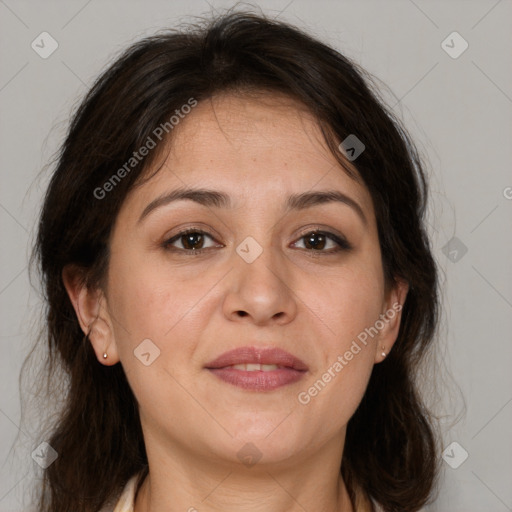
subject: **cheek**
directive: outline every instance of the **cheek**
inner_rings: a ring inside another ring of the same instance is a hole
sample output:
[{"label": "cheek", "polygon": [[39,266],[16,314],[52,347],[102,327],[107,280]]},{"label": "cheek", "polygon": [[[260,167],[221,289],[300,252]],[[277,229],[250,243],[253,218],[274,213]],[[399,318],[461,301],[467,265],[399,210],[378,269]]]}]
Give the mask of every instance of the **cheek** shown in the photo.
[{"label": "cheek", "polygon": [[191,272],[186,269],[172,269],[162,261],[147,259],[143,262],[137,254],[132,258],[128,252],[121,258],[112,258],[112,269],[109,275],[109,305],[114,321],[115,334],[121,358],[126,363],[131,364],[129,359],[136,347],[145,339],[150,339],[161,351],[161,362],[166,360],[169,367],[182,368],[181,361],[190,359],[209,319],[214,313],[215,304],[211,303],[212,289],[223,275],[215,272]]},{"label": "cheek", "polygon": [[[139,404],[143,404],[142,410],[149,411],[153,418],[162,414],[162,403],[169,407],[163,415],[164,420],[169,428],[174,428],[172,411],[190,409],[190,397],[184,389],[189,389],[194,376],[194,368],[191,362],[206,321],[213,312],[206,313],[204,308],[209,306],[208,301],[202,300],[218,279],[210,279],[207,275],[191,277],[157,263],[138,261],[126,253],[124,258],[112,259],[112,270],[109,275],[109,304],[114,322],[114,333],[122,365]],[[143,353],[149,353],[148,366],[144,361]]]},{"label": "cheek", "polygon": [[158,337],[172,326],[172,319],[184,305],[188,288],[179,286],[173,287],[173,293],[171,293],[169,270],[159,266],[152,265],[142,259],[136,251],[130,251],[128,246],[122,257],[114,253],[111,258],[111,266],[109,274],[109,300],[111,311],[120,322],[124,322],[127,330],[138,336]]},{"label": "cheek", "polygon": [[383,284],[378,267],[365,266],[346,273],[331,281],[338,284],[325,287],[311,302],[316,304],[311,308],[318,311],[320,320],[318,324],[323,334],[321,346],[321,365],[316,368],[305,392],[303,403],[309,400],[314,403],[313,408],[333,411],[333,415],[326,415],[328,421],[334,429],[347,422],[354,412],[363,396],[374,364],[374,349],[377,338],[371,329],[379,318],[382,302]]},{"label": "cheek", "polygon": [[315,354],[320,363],[314,370],[311,377],[301,390],[303,394],[297,400],[311,412],[310,416],[326,418],[322,427],[332,434],[347,423],[357,408],[365,392],[374,364],[374,349],[377,338],[367,335],[368,330],[379,319],[382,287],[376,276],[370,273],[360,274],[355,272],[349,276],[338,279],[336,287],[332,286],[327,292],[317,296],[314,309],[318,310],[321,322],[316,322],[320,332],[315,341]]},{"label": "cheek", "polygon": [[327,338],[333,342],[329,343],[331,351],[334,349],[341,350],[362,332],[374,324],[381,312],[384,285],[381,270],[377,267],[367,266],[355,266],[332,277],[326,282],[316,288],[316,298],[311,301],[315,304],[314,308],[318,313],[319,318],[323,320],[330,334]]}]

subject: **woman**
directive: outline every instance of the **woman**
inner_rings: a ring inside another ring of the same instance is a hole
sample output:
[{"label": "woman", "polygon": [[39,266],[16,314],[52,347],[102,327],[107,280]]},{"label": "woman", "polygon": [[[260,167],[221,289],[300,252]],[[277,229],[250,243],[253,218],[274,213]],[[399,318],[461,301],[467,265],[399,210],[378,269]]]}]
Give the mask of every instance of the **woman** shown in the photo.
[{"label": "woman", "polygon": [[363,71],[341,54],[287,24],[251,14],[237,13],[219,17],[207,26],[156,35],[134,44],[98,79],[75,114],[44,201],[35,252],[45,284],[51,369],[61,362],[69,380],[69,392],[48,444],[59,455],[45,470],[39,511],[243,511],[417,511],[431,498],[438,470],[437,442],[431,418],[421,402],[415,382],[417,369],[434,340],[438,311],[437,273],[423,222],[428,190],[419,157],[406,132],[373,92]]}]

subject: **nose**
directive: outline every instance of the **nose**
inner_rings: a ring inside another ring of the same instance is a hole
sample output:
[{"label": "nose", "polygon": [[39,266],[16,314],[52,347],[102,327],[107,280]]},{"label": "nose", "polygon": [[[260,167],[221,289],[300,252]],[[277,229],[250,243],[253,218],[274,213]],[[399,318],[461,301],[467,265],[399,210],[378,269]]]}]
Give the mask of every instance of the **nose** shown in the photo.
[{"label": "nose", "polygon": [[224,314],[230,321],[241,321],[261,326],[275,324],[282,325],[288,323],[294,319],[297,313],[297,297],[293,290],[294,286],[292,271],[285,257],[277,254],[272,248],[268,247],[253,261],[249,263],[235,251],[233,255],[233,269],[229,274],[227,289],[223,305]]}]

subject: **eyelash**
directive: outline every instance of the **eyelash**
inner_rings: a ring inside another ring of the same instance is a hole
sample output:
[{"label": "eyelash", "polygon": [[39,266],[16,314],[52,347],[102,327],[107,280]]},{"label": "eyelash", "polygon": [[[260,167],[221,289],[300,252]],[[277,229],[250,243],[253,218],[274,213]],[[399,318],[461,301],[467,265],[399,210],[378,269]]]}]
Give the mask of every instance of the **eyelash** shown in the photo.
[{"label": "eyelash", "polygon": [[[326,251],[322,250],[307,249],[303,249],[313,257],[315,257],[320,254],[327,255],[325,256],[336,254],[342,251],[348,252],[352,250],[353,246],[345,239],[333,233],[326,231],[315,229],[311,229],[301,234],[298,240],[302,239],[311,234],[323,235],[337,244],[337,248]],[[189,228],[178,233],[171,238],[163,242],[162,246],[165,250],[175,252],[173,251],[180,252],[188,256],[196,256],[204,253],[213,248],[199,249],[183,249],[172,247],[172,243],[178,240],[183,236],[189,234],[199,234],[208,236],[213,240],[215,240],[211,234],[200,229]]]}]

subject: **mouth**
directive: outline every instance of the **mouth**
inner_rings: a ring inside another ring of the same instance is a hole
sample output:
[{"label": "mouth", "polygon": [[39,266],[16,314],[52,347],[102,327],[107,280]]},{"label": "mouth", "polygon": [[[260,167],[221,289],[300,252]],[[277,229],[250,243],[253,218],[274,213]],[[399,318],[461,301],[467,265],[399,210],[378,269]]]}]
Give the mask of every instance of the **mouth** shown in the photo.
[{"label": "mouth", "polygon": [[231,350],[222,354],[214,360],[206,364],[204,368],[211,369],[218,369],[230,367],[238,370],[255,371],[270,371],[282,368],[292,369],[299,371],[307,371],[308,367],[302,360],[286,351],[279,348],[260,348],[253,346],[247,346]]},{"label": "mouth", "polygon": [[280,369],[286,369],[290,367],[273,364],[264,364],[248,363],[246,364],[236,364],[224,367],[223,368],[246,371],[272,371]]},{"label": "mouth", "polygon": [[296,382],[304,377],[308,370],[307,365],[297,357],[281,349],[273,348],[242,347],[227,352],[205,365],[205,369],[209,370],[213,375],[230,384],[247,390],[262,391],[269,391]]}]

